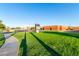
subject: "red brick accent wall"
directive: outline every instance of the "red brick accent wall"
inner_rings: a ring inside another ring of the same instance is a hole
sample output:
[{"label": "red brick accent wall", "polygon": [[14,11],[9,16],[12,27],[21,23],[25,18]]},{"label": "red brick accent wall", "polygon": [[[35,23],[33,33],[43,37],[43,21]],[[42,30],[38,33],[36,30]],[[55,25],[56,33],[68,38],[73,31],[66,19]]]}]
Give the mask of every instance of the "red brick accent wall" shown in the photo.
[{"label": "red brick accent wall", "polygon": [[50,26],[44,26],[43,29],[46,30],[50,30]]},{"label": "red brick accent wall", "polygon": [[53,26],[44,26],[43,29],[46,30],[53,30],[60,31],[64,31],[68,28],[64,26],[59,26],[55,25]]}]

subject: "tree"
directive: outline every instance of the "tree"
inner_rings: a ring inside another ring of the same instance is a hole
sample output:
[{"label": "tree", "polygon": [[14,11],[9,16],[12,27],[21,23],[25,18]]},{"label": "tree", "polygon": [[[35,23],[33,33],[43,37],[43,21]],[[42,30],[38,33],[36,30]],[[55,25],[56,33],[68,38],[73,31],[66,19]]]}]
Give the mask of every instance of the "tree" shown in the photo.
[{"label": "tree", "polygon": [[0,20],[0,30],[4,30],[5,28],[5,26],[2,22],[2,20]]},{"label": "tree", "polygon": [[2,20],[0,20],[0,23],[2,23]]},{"label": "tree", "polygon": [[70,26],[66,29],[69,30],[74,30],[73,27]]},{"label": "tree", "polygon": [[16,27],[16,29],[21,29],[21,27]]},{"label": "tree", "polygon": [[32,27],[29,29],[34,30],[35,30],[35,27]]}]

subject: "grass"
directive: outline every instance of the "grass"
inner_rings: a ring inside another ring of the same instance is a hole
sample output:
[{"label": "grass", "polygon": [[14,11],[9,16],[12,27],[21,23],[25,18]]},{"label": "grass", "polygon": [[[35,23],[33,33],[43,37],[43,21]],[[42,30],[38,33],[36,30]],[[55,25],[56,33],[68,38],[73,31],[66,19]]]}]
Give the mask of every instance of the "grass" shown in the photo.
[{"label": "grass", "polygon": [[23,33],[24,35],[24,32],[19,32],[14,35],[13,36],[17,38],[19,42],[21,42],[23,37],[24,37]]},{"label": "grass", "polygon": [[19,40],[20,44],[20,50],[18,51],[20,51],[19,55],[23,55],[24,57],[24,55],[31,56],[50,56],[51,55],[56,56],[60,55],[65,56],[78,56],[79,54],[79,40],[78,36],[79,34],[77,33],[71,33],[57,32],[48,32],[34,33],[29,33],[27,32],[26,34],[22,32],[15,34],[14,36]]},{"label": "grass", "polygon": [[43,47],[33,35],[29,33],[26,33],[27,39],[28,51],[28,55],[33,56],[41,56],[52,55]]},{"label": "grass", "polygon": [[23,53],[23,47],[20,46],[26,46],[22,44],[25,44],[23,43],[25,42],[22,43],[22,41],[24,37],[24,32],[19,32],[14,35],[13,36],[17,38],[19,42],[19,48],[18,55],[22,55]]},{"label": "grass", "polygon": [[[33,37],[30,33],[26,33],[26,39],[25,37],[25,33],[21,32],[18,33],[13,36],[16,37],[19,41],[20,42],[19,49],[19,55],[26,56],[24,55],[33,56],[39,55],[40,57],[42,54],[42,56],[46,55],[50,55],[50,53],[37,41],[36,38]],[[26,44],[25,45],[25,43],[26,43]],[[27,48],[24,48],[25,47]],[[25,53],[26,53],[26,54],[25,55]]]},{"label": "grass", "polygon": [[4,43],[5,42],[5,38],[3,34],[1,32],[0,35],[0,49],[1,47]]},{"label": "grass", "polygon": [[55,31],[42,31],[45,33],[57,34],[62,35],[74,37],[79,38],[79,32],[61,32],[57,31],[59,32]]},{"label": "grass", "polygon": [[74,37],[62,35],[56,34],[51,33],[53,34],[47,33],[41,33],[37,34],[39,33],[34,33],[39,39],[40,37],[40,41],[41,40],[44,42],[53,49],[59,53],[64,56],[75,56],[79,55],[79,39]]}]

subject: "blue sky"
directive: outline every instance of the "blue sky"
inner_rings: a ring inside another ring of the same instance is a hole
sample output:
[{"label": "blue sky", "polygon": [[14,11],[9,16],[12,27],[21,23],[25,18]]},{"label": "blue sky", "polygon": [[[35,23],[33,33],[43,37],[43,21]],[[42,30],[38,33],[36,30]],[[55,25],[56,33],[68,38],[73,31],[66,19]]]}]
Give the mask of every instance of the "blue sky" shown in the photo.
[{"label": "blue sky", "polygon": [[35,23],[39,23],[41,25],[67,25],[78,26],[79,24],[79,4],[75,4],[71,3],[73,4],[64,3],[66,4],[62,3],[64,4],[59,3],[61,4],[55,3],[50,3],[52,4],[48,3],[50,4],[43,3],[45,4],[41,3],[42,4],[38,3],[40,4],[36,3],[38,4],[30,3],[24,3],[26,4],[21,3],[17,4],[19,3],[15,4],[16,3],[12,4],[12,3],[7,4],[9,3],[5,4],[0,4],[0,20],[1,20],[8,26],[21,26],[34,25]]}]

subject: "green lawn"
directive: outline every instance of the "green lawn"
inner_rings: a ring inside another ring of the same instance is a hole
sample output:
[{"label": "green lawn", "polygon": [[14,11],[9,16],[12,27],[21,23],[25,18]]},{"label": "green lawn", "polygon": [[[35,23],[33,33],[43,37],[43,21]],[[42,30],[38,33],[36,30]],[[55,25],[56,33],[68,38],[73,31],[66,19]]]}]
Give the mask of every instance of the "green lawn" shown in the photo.
[{"label": "green lawn", "polygon": [[[22,55],[23,51],[23,49],[24,48],[20,47],[22,41],[24,37],[24,32],[19,32],[14,35],[13,36],[17,38],[19,42],[19,48],[18,55]],[[24,46],[25,46],[25,45],[24,44]]]},{"label": "green lawn", "polygon": [[75,55],[73,56],[78,55],[79,55],[79,39],[74,37],[62,35],[56,34],[51,33],[53,34],[47,33],[41,33],[37,34],[39,33],[34,33],[38,38],[44,42],[53,49],[62,55],[66,55],[64,56],[68,55],[66,56],[70,55],[69,56]]},{"label": "green lawn", "polygon": [[17,38],[19,42],[21,42],[23,37],[24,37],[24,32],[19,32],[17,33],[13,36]]},{"label": "green lawn", "polygon": [[52,55],[42,46],[32,34],[28,33],[26,33],[27,39],[28,52],[28,55],[35,56],[39,56]]},{"label": "green lawn", "polygon": [[68,36],[79,38],[79,32],[61,32],[57,31],[59,32],[55,31],[42,31],[45,33],[49,33],[53,34],[51,33],[56,34]]},{"label": "green lawn", "polygon": [[[36,38],[33,37],[30,33],[26,33],[26,38],[24,37],[25,35],[25,33],[21,32],[18,33],[13,36],[16,37],[20,43],[19,48],[19,55],[26,55],[30,56],[41,55],[50,55],[50,53],[45,49],[44,48],[36,39]],[[26,39],[26,40],[25,41],[25,39]],[[26,43],[26,44],[25,45],[25,43]],[[28,48],[25,48],[26,47]],[[27,50],[27,51],[26,52],[26,50]]]},{"label": "green lawn", "polygon": [[0,47],[4,44],[5,40],[4,36],[1,32],[0,34]]},{"label": "green lawn", "polygon": [[[79,34],[67,33],[61,34],[61,32],[55,32],[47,33],[49,32],[45,33],[47,32],[35,33],[29,33],[27,32],[26,34],[22,32],[18,33],[14,35],[19,41],[20,43],[20,48],[19,53],[20,51],[19,55],[23,55],[36,56],[46,56],[51,55],[55,56],[55,55],[70,56],[75,56],[79,55],[79,40],[78,36]],[[70,35],[67,35],[68,34]],[[75,36],[72,36],[73,35]]]}]

